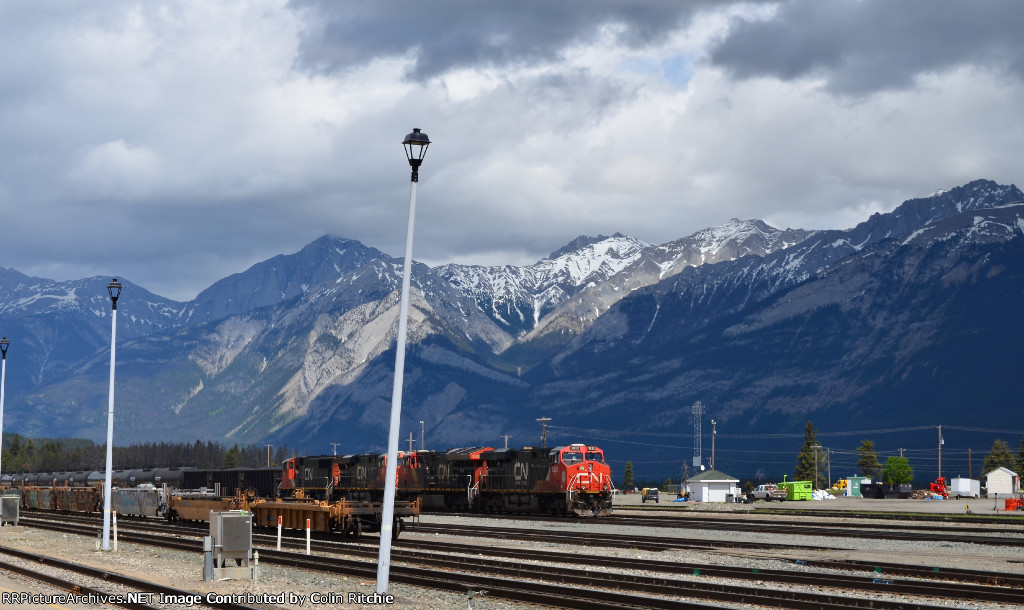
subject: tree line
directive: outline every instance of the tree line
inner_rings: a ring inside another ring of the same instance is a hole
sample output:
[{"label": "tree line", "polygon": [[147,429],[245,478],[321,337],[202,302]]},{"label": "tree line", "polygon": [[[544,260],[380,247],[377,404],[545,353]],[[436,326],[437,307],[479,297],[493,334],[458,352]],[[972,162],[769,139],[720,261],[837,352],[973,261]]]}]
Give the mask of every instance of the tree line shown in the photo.
[{"label": "tree line", "polygon": [[[887,484],[908,484],[913,481],[914,475],[908,458],[892,456],[887,458],[884,465],[879,462],[878,455],[873,441],[865,439],[857,449],[858,456],[857,467],[862,475]],[[809,420],[805,429],[805,441],[797,460],[796,479],[813,481],[815,489],[822,489],[830,486],[831,482],[824,480],[825,455],[815,438],[817,431]],[[1024,472],[1024,437],[1022,437],[1018,451],[1015,455],[1007,442],[1002,439],[996,439],[983,462],[982,473],[988,473],[1002,466],[1017,473]]]},{"label": "tree line", "polygon": [[[144,443],[112,448],[112,467],[116,470],[143,468],[177,467],[218,468],[277,466],[294,455],[287,445],[270,447],[269,456],[267,445],[235,445],[228,447],[218,442],[197,440],[193,443]],[[0,456],[0,467],[3,473],[89,471],[106,470],[106,445],[83,439],[34,439],[15,434],[4,434]]]},{"label": "tree line", "polygon": [[[865,438],[857,449],[858,456],[857,467],[861,475],[886,484],[908,484],[913,482],[914,474],[908,458],[892,456],[887,458],[884,464],[881,463],[873,441]],[[812,421],[808,421],[805,430],[805,441],[797,457],[794,480],[812,481],[815,489],[826,489],[832,486],[828,480],[827,453],[816,439],[817,432]],[[1016,455],[1004,439],[996,439],[983,462],[983,473],[988,473],[1000,467],[1004,467],[1019,474],[1024,473],[1024,437],[1022,438]],[[631,489],[636,485],[647,481],[638,482],[635,478],[633,464],[627,460],[623,475],[622,489]],[[752,489],[752,483],[746,485]]]}]

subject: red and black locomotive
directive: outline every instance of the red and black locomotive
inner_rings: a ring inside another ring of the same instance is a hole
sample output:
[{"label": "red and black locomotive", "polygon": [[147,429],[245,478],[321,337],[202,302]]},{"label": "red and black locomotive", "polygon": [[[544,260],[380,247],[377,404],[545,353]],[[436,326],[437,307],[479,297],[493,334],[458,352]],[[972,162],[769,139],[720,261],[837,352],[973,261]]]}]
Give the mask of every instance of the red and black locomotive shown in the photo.
[{"label": "red and black locomotive", "polygon": [[[460,448],[442,452],[420,451],[399,453],[396,482],[396,497],[401,500],[419,499],[424,508],[458,511],[519,512],[597,516],[610,515],[612,491],[611,473],[602,450],[595,446],[574,444],[552,448],[496,449],[490,447]],[[377,454],[299,457],[285,461],[282,470],[281,489],[284,496],[297,494],[322,500],[382,501],[388,456]]]}]

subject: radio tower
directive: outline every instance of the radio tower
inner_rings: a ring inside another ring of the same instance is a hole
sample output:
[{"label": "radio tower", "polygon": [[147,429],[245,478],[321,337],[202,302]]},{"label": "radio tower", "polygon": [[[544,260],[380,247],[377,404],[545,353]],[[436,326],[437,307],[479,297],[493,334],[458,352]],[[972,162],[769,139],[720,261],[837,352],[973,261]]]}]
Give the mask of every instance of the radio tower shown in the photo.
[{"label": "radio tower", "polygon": [[696,468],[701,467],[702,457],[702,444],[701,440],[702,434],[701,430],[702,424],[702,416],[704,413],[704,405],[698,400],[692,407],[693,416],[694,446],[694,453],[692,465]]}]

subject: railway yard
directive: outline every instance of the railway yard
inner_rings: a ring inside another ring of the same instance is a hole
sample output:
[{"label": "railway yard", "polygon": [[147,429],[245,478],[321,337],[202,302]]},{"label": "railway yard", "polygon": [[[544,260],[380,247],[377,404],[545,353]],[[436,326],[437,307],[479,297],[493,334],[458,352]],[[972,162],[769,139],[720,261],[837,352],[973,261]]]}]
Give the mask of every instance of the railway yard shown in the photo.
[{"label": "railway yard", "polygon": [[[997,510],[993,501],[980,501],[966,516],[963,502],[837,500],[829,502],[794,502],[721,505],[665,502],[657,506],[635,506],[628,496],[616,498],[613,515],[595,518],[425,513],[394,542],[390,581],[393,604],[374,604],[378,537],[371,534],[358,539],[314,532],[310,556],[305,555],[306,536],[291,534],[277,552],[275,530],[260,528],[254,532],[254,547],[259,553],[259,580],[202,581],[201,539],[209,525],[190,523],[169,524],[161,519],[120,519],[117,552],[97,551],[98,516],[23,512],[19,526],[0,528],[0,592],[40,591],[54,595],[70,583],[83,595],[143,593],[131,607],[308,608],[357,607],[438,608],[883,608],[1018,608],[1024,605],[1024,518]],[[8,597],[4,607],[40,607]],[[119,607],[109,605],[61,603],[57,607]],[[79,566],[93,570],[92,574],[72,573]],[[42,577],[56,579],[50,584],[37,582]]]}]

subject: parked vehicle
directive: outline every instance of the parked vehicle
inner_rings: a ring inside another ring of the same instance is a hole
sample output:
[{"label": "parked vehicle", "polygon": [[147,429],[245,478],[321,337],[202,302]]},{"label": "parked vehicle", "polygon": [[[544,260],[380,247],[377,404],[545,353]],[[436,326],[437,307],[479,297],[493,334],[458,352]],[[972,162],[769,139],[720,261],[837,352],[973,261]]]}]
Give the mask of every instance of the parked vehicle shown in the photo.
[{"label": "parked vehicle", "polygon": [[649,500],[659,503],[659,490],[656,488],[644,488],[642,491],[642,503],[645,503]]},{"label": "parked vehicle", "polygon": [[748,501],[752,502],[758,500],[771,501],[773,500],[782,501],[786,500],[786,491],[780,488],[774,483],[758,485],[753,491],[747,494]]}]

